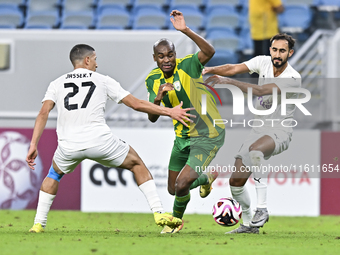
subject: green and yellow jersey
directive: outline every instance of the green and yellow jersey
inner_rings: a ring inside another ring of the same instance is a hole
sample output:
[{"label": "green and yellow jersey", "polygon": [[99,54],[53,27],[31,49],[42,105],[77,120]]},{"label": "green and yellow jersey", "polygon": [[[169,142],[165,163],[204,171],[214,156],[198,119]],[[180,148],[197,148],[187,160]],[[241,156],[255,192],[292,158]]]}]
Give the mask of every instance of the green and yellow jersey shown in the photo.
[{"label": "green and yellow jersey", "polygon": [[[192,119],[193,123],[188,122],[188,127],[186,127],[180,122],[173,120],[174,129],[177,137],[183,137],[181,138],[205,136],[211,138],[217,137],[220,133],[224,131],[225,126],[222,124],[214,124],[214,119],[222,119],[217,109],[216,104],[214,99],[203,84],[201,73],[204,67],[200,62],[197,55],[198,53],[192,54],[180,59],[176,59],[176,65],[173,76],[167,79],[165,78],[161,69],[157,67],[150,72],[145,81],[149,96],[149,101],[153,103],[160,86],[165,83],[170,83],[174,85],[174,90],[168,92],[163,98],[162,103],[167,107],[171,108],[179,105],[182,100],[183,104],[182,108],[187,108],[194,107],[196,110],[189,112],[197,117]],[[206,114],[202,114],[202,98],[206,97]]]}]

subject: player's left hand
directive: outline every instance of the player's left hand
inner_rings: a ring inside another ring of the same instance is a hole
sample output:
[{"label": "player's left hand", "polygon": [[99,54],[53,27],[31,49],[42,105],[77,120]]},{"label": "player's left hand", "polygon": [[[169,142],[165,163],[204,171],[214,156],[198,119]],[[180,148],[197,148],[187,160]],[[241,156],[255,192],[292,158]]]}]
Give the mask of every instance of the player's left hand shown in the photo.
[{"label": "player's left hand", "polygon": [[172,23],[175,29],[181,31],[185,30],[187,27],[182,12],[181,12],[177,10],[173,10],[169,15],[174,17],[169,19]]},{"label": "player's left hand", "polygon": [[34,166],[37,164],[35,163],[34,162],[38,154],[38,151],[36,147],[32,146],[30,146],[26,159],[26,161],[30,169],[35,170]]},{"label": "player's left hand", "polygon": [[186,112],[189,111],[194,110],[194,108],[189,108],[181,109],[183,103],[181,100],[181,103],[175,107],[173,108],[171,108],[171,114],[170,116],[171,118],[180,122],[185,126],[188,127],[188,124],[184,122],[186,121],[191,123],[194,121],[188,118],[196,118],[196,116],[188,113]]},{"label": "player's left hand", "polygon": [[[229,78],[227,77],[225,77],[217,75],[212,75],[214,76],[211,76],[203,82],[205,83],[213,87],[214,87],[215,84],[228,84]],[[212,84],[209,84],[210,83]]]}]

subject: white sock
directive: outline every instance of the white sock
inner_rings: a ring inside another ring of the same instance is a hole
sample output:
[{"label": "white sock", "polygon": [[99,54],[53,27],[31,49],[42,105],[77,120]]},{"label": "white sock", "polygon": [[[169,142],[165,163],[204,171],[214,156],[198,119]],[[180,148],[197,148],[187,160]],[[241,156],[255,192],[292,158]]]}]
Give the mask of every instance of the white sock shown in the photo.
[{"label": "white sock", "polygon": [[255,185],[257,197],[257,208],[267,208],[267,178],[262,178],[254,178]]},{"label": "white sock", "polygon": [[142,191],[146,198],[153,213],[157,212],[164,213],[164,210],[160,199],[157,192],[156,187],[154,180],[150,180],[145,182],[139,186],[140,190]]},{"label": "white sock", "polygon": [[41,224],[44,229],[46,226],[47,220],[47,216],[54,199],[56,195],[52,195],[40,190],[38,202],[37,210],[34,222],[34,224],[39,223]]},{"label": "white sock", "polygon": [[[263,173],[254,171],[253,173],[257,197],[257,208],[267,208],[267,178],[263,178],[266,177]],[[258,167],[262,165],[264,161],[264,154],[260,151],[250,151],[249,154],[251,162],[253,166],[258,166]]]},{"label": "white sock", "polygon": [[245,186],[240,187],[230,186],[231,192],[234,199],[240,203],[242,209],[242,213],[243,225],[248,226],[249,226],[249,222],[250,222],[252,218],[252,214],[250,206],[250,202],[251,203],[249,195]]}]

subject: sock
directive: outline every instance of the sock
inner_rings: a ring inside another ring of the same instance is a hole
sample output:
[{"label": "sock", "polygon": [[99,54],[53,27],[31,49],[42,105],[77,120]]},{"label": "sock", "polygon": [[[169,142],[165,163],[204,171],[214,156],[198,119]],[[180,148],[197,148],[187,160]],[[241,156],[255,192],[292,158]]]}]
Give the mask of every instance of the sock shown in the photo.
[{"label": "sock", "polygon": [[37,210],[34,222],[34,224],[39,223],[41,224],[43,228],[45,228],[47,223],[47,216],[54,199],[56,195],[52,195],[40,190],[38,202]]},{"label": "sock", "polygon": [[[266,176],[259,171],[258,172],[254,171],[253,173],[257,197],[257,208],[267,208],[267,180]],[[262,152],[260,151],[250,151],[249,154],[251,162],[253,166],[258,166],[258,167],[262,165],[264,160],[264,156]]]},{"label": "sock", "polygon": [[256,192],[257,196],[257,208],[267,208],[267,178],[255,178],[254,176]]},{"label": "sock", "polygon": [[245,186],[240,187],[230,186],[231,192],[234,199],[240,203],[242,209],[242,213],[243,225],[248,226],[249,226],[249,222],[251,221],[252,217],[251,209],[250,207],[250,203],[251,203],[249,195]]},{"label": "sock", "polygon": [[206,174],[202,174],[191,184],[190,189],[190,190],[195,188],[201,185],[204,185],[208,183],[208,176]]},{"label": "sock", "polygon": [[153,213],[157,212],[162,213],[164,213],[164,210],[160,199],[157,192],[156,187],[154,180],[148,180],[139,186],[140,190],[142,191],[146,198],[151,209]]},{"label": "sock", "polygon": [[184,213],[187,205],[190,200],[190,191],[188,194],[182,197],[175,196],[175,199],[173,207],[173,216],[178,218],[182,219]]}]

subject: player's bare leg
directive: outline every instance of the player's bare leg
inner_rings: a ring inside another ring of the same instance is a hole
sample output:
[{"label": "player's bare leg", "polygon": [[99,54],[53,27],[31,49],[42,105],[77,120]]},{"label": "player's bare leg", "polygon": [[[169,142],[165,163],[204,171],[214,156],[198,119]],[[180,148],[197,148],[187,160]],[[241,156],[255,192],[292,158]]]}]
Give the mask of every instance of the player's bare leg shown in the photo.
[{"label": "player's bare leg", "polygon": [[174,195],[175,195],[175,188],[176,180],[180,172],[178,171],[176,171],[168,170],[168,190],[169,194]]},{"label": "player's bare leg", "polygon": [[35,218],[33,227],[28,231],[31,232],[37,233],[44,232],[47,222],[47,216],[54,199],[57,193],[59,185],[59,182],[64,173],[61,171],[53,160],[52,166],[47,177],[43,180],[40,191],[39,196],[37,210]]},{"label": "player's bare leg", "polygon": [[151,174],[146,167],[144,163],[134,149],[131,146],[128,153],[123,163],[119,166],[122,168],[128,169],[133,172],[138,186],[145,196],[154,215],[155,221],[157,225],[162,226],[166,225],[172,227],[176,227],[182,224],[182,220],[175,217],[168,213],[164,213],[164,210],[156,189],[156,186]]}]

